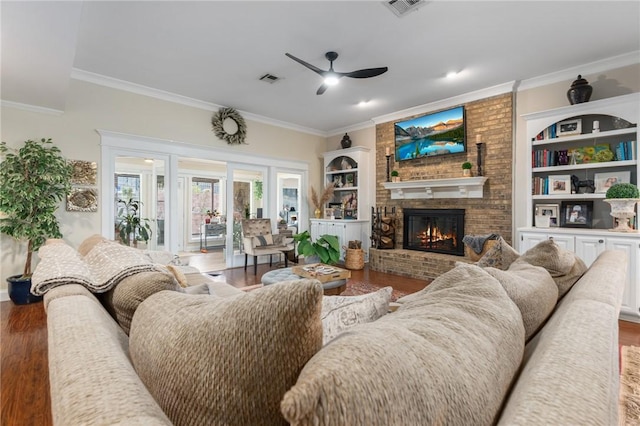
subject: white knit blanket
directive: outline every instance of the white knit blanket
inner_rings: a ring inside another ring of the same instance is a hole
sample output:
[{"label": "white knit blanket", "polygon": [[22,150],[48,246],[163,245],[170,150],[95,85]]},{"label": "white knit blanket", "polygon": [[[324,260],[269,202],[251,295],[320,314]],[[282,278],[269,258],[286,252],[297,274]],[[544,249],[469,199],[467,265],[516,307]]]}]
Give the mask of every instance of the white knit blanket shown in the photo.
[{"label": "white knit blanket", "polygon": [[32,283],[31,292],[36,295],[42,295],[50,289],[60,285],[73,283],[82,285],[94,293],[102,293],[108,291],[126,277],[143,271],[162,271],[161,266],[153,263],[142,251],[113,242],[104,240],[95,245],[84,258],[73,248],[62,242],[58,242],[41,247],[38,253],[40,260],[32,276]]}]

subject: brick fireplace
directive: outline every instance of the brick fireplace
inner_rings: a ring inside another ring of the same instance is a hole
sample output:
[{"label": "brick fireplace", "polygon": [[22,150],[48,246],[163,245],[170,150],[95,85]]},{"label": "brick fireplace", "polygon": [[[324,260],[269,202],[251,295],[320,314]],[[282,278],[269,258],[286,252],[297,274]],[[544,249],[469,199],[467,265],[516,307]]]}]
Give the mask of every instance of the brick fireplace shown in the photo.
[{"label": "brick fireplace", "polygon": [[462,241],[464,234],[464,209],[403,209],[403,249],[464,256],[464,249]]},{"label": "brick fireplace", "polygon": [[428,157],[391,164],[391,169],[399,171],[402,182],[427,181],[462,177],[461,163],[469,160],[473,165],[473,174],[477,174],[477,152],[475,142],[478,134],[483,145],[482,163],[484,175],[487,179],[483,186],[483,194],[477,198],[462,196],[455,198],[448,195],[435,196],[431,198],[414,198],[405,194],[405,198],[392,198],[392,191],[385,188],[386,176],[386,147],[393,149],[394,141],[393,121],[376,125],[376,205],[380,207],[395,208],[396,238],[395,249],[369,249],[369,267],[373,270],[422,279],[433,279],[453,268],[456,261],[466,261],[466,257],[455,254],[406,249],[404,245],[406,237],[403,221],[404,211],[408,209],[464,209],[464,233],[478,235],[493,233],[500,234],[507,242],[512,243],[512,155],[513,149],[512,104],[512,93],[507,93],[465,104],[467,150],[464,154],[436,157]]}]

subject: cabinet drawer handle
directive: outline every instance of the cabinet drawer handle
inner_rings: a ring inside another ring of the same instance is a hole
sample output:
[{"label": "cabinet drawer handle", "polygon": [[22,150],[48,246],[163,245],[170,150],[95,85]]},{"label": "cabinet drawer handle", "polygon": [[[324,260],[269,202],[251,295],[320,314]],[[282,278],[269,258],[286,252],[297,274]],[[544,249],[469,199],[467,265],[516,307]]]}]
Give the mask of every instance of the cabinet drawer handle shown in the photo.
[{"label": "cabinet drawer handle", "polygon": [[605,242],[604,241],[603,239],[599,239],[598,242],[599,243],[601,244]]}]

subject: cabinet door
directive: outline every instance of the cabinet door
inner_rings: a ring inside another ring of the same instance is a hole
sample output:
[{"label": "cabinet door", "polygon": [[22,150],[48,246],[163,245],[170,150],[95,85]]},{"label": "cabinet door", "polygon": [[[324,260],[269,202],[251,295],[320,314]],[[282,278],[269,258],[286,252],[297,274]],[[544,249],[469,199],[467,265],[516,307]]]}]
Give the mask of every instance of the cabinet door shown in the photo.
[{"label": "cabinet door", "polygon": [[584,261],[587,266],[590,266],[601,253],[606,249],[605,238],[600,236],[575,236],[576,249],[575,252],[578,257]]},{"label": "cabinet door", "polygon": [[547,239],[548,237],[546,233],[530,233],[521,233],[520,243],[518,249],[521,254],[525,252],[537,244]]},{"label": "cabinet door", "polygon": [[606,249],[621,250],[627,254],[628,264],[622,303],[621,312],[626,314],[631,315],[637,319],[640,318],[640,314],[639,310],[640,306],[640,277],[638,273],[640,258],[640,249],[639,242],[626,239],[614,238],[606,238]]},{"label": "cabinet door", "polygon": [[575,252],[575,237],[572,235],[550,234],[548,234],[548,238],[553,240],[558,246],[566,250],[570,251]]}]

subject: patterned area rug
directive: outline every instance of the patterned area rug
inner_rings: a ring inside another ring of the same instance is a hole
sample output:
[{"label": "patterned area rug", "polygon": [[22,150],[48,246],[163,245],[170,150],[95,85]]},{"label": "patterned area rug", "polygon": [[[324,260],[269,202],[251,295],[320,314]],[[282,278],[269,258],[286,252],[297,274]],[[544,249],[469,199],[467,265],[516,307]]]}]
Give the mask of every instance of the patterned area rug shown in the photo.
[{"label": "patterned area rug", "polygon": [[[339,295],[344,296],[349,296],[360,295],[374,292],[378,290],[382,287],[363,282],[353,281],[348,281],[346,290]],[[408,294],[407,292],[404,292],[394,289],[392,293],[391,301],[395,301],[399,298]]]},{"label": "patterned area rug", "polygon": [[620,419],[619,424],[625,426],[640,425],[640,347],[634,346],[623,346],[621,349],[621,365],[620,388],[620,401],[619,399]]}]

